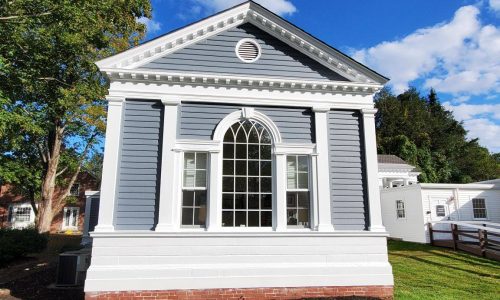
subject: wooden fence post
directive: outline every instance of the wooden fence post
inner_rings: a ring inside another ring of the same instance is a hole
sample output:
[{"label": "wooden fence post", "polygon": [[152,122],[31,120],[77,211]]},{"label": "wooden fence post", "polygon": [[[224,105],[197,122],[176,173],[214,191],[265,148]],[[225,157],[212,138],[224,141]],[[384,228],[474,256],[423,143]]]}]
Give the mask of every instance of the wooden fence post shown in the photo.
[{"label": "wooden fence post", "polygon": [[451,224],[451,228],[453,241],[453,248],[456,252],[457,249],[458,235],[458,226],[455,224]]},{"label": "wooden fence post", "polygon": [[430,241],[430,245],[434,246],[433,228],[432,224],[430,221],[428,224],[429,237]]},{"label": "wooden fence post", "polygon": [[479,244],[481,252],[481,254],[484,258],[486,255],[487,237],[487,231],[482,229],[480,229],[478,230],[479,238]]}]

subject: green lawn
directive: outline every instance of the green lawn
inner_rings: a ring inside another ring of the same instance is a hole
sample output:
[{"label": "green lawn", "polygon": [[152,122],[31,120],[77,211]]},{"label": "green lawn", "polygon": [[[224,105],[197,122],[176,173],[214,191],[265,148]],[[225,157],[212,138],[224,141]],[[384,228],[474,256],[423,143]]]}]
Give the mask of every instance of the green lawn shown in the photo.
[{"label": "green lawn", "polygon": [[495,261],[474,256],[464,253],[431,246],[398,241],[389,241],[389,258],[392,265],[395,279],[395,299],[464,299],[468,300],[487,299],[500,299],[500,263]]}]

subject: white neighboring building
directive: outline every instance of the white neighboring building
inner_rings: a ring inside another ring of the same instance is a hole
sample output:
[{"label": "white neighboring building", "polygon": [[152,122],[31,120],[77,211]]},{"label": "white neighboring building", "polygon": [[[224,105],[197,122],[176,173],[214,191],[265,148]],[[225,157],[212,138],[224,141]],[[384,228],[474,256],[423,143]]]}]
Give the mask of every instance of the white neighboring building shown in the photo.
[{"label": "white neighboring building", "polygon": [[418,179],[417,178],[420,173],[417,168],[409,164],[402,159],[394,155],[378,155],[378,167],[379,171],[378,176],[379,186],[382,188],[390,188],[394,187],[405,186],[418,183]]},{"label": "white neighboring building", "polygon": [[[385,189],[381,189],[381,200],[383,219],[383,223],[392,238],[399,238],[409,242],[429,243],[429,237],[427,231],[427,223],[433,221],[467,221],[500,223],[500,184],[497,180],[492,183],[450,184],[419,184]],[[449,224],[438,224],[445,227],[449,231]]]}]

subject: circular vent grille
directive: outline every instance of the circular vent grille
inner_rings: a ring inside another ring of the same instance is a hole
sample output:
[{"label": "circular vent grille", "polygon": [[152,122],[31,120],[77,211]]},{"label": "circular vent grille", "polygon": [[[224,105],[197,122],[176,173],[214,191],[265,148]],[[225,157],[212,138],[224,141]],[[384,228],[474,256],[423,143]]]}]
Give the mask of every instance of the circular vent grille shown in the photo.
[{"label": "circular vent grille", "polygon": [[236,49],[236,53],[239,59],[240,59],[245,62],[249,63],[254,62],[259,59],[261,52],[260,46],[259,45],[256,41],[248,39],[243,39],[237,44]]}]

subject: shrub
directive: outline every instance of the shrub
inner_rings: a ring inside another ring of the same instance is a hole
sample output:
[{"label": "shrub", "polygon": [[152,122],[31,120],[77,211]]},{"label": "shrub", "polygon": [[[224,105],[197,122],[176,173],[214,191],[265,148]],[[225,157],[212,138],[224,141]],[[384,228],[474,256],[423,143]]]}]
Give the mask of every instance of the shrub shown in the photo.
[{"label": "shrub", "polygon": [[41,252],[46,248],[48,240],[48,234],[40,234],[35,228],[29,228],[25,229],[0,229],[0,267],[4,266],[11,261],[17,258],[22,257],[28,254]]}]

